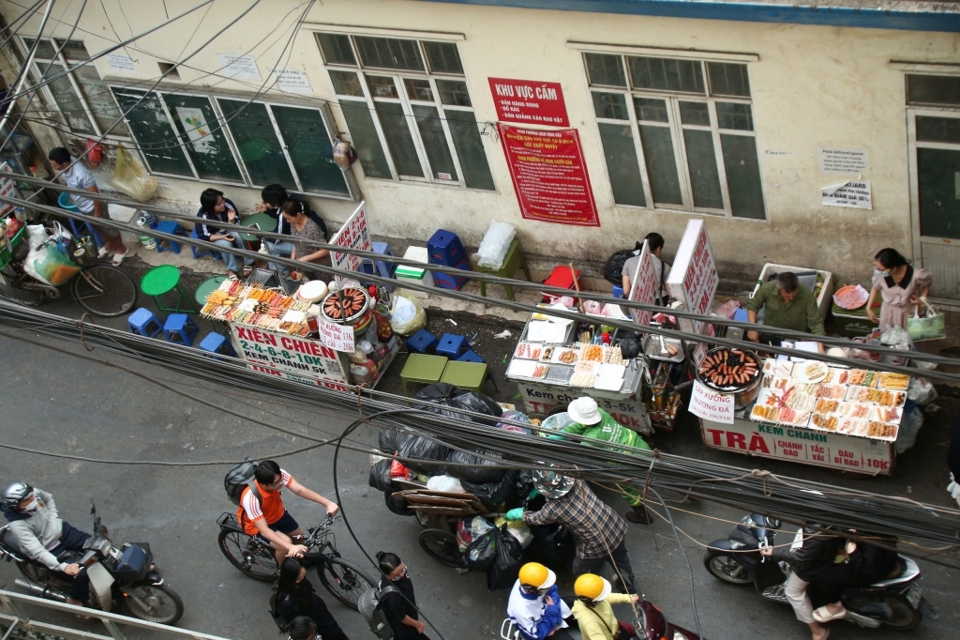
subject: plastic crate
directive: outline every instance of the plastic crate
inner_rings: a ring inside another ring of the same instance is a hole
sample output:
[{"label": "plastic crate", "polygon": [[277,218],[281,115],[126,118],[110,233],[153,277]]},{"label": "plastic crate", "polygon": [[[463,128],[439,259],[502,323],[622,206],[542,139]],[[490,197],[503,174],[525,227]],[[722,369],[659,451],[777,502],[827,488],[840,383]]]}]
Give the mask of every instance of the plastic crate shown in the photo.
[{"label": "plastic crate", "polygon": [[826,317],[828,311],[833,302],[832,297],[834,284],[832,272],[811,268],[807,268],[785,265],[770,263],[764,265],[754,288],[749,297],[753,298],[762,284],[766,283],[769,275],[777,273],[786,272],[802,273],[803,272],[816,272],[822,278],[823,284],[819,293],[816,298],[818,307],[822,317]]}]

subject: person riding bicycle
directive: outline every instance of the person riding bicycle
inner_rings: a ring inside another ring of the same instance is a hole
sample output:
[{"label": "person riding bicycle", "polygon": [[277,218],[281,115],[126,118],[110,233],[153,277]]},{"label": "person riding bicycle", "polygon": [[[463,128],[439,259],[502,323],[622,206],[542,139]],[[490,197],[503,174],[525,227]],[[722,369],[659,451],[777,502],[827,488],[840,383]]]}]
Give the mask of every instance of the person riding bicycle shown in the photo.
[{"label": "person riding bicycle", "polygon": [[0,506],[9,524],[7,529],[14,537],[21,551],[36,564],[45,566],[53,576],[70,584],[70,595],[66,602],[82,607],[89,599],[89,579],[85,568],[76,563],[63,562],[59,558],[65,551],[83,551],[84,543],[92,536],[74,528],[60,518],[52,494],[21,481],[7,485],[0,494]]},{"label": "person riding bicycle", "polygon": [[298,617],[305,616],[313,621],[323,640],[349,640],[327,607],[324,601],[315,591],[307,576],[308,569],[320,565],[325,561],[322,553],[310,553],[301,558],[287,558],[281,563],[276,598],[276,606],[277,612],[288,626]]},{"label": "person riding bicycle", "polygon": [[564,619],[571,615],[571,609],[561,600],[556,582],[556,573],[543,565],[534,561],[521,566],[518,578],[511,591],[508,602],[507,615],[519,631],[522,640],[544,640],[548,637],[557,637],[557,632],[569,626]]},{"label": "person riding bicycle", "polygon": [[635,604],[639,602],[639,595],[613,594],[610,582],[596,574],[588,573],[578,577],[573,588],[578,599],[571,608],[584,640],[615,640],[635,637],[636,631],[632,625],[618,620],[612,608],[613,604]]},{"label": "person riding bicycle", "polygon": [[284,507],[280,490],[286,486],[295,494],[325,507],[329,515],[336,515],[340,508],[337,504],[297,482],[289,473],[281,468],[275,461],[266,460],[259,463],[255,470],[253,484],[245,488],[241,494],[237,516],[247,534],[256,537],[273,548],[276,554],[278,564],[283,562],[285,557],[304,555],[309,550],[303,545],[294,543],[293,539],[305,535],[299,525]]}]

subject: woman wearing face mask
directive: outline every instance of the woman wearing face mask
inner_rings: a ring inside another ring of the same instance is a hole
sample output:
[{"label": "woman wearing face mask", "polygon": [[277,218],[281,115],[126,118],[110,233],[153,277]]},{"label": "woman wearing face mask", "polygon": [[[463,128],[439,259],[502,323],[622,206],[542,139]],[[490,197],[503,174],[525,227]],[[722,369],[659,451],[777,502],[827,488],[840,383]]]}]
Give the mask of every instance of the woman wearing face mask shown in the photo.
[{"label": "woman wearing face mask", "polygon": [[[930,272],[924,269],[916,269],[909,264],[905,257],[893,248],[885,248],[876,254],[874,263],[875,269],[870,296],[867,305],[867,315],[872,322],[879,323],[881,332],[892,327],[905,327],[907,318],[913,314],[920,299],[928,295],[932,278]],[[871,307],[879,294],[883,298],[879,319],[873,312]]]},{"label": "woman wearing face mask", "polygon": [[310,581],[306,578],[308,569],[322,563],[322,554],[308,554],[301,558],[287,558],[281,563],[276,599],[276,610],[286,623],[290,624],[293,619],[299,616],[306,616],[313,620],[320,636],[325,640],[348,640],[323,601],[316,593]]},{"label": "woman wearing face mask", "polygon": [[397,591],[389,590],[383,594],[380,601],[384,613],[394,633],[394,640],[429,640],[424,634],[425,624],[419,620],[413,585],[406,567],[395,553],[379,551],[376,556],[380,570],[383,576],[378,587],[382,591],[387,585],[395,587]]}]

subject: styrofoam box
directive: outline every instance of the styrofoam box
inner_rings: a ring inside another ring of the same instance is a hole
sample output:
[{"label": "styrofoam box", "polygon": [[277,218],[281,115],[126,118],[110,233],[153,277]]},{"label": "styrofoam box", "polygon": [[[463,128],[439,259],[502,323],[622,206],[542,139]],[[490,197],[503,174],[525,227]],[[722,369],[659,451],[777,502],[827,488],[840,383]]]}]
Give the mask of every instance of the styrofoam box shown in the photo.
[{"label": "styrofoam box", "polygon": [[[138,209],[117,204],[108,203],[108,211],[111,219],[115,221],[131,224],[135,224],[140,216],[140,210]],[[139,238],[137,234],[129,231],[121,231],[121,237],[125,243],[135,243],[139,242]]]},{"label": "styrofoam box", "polygon": [[790,271],[796,273],[815,271],[823,278],[823,285],[820,294],[817,298],[817,303],[821,316],[825,317],[832,303],[833,287],[834,287],[832,272],[811,268],[807,268],[776,264],[772,263],[766,263],[763,268],[758,279],[755,287],[749,296],[752,299],[757,292],[760,286],[766,282],[770,274]]}]

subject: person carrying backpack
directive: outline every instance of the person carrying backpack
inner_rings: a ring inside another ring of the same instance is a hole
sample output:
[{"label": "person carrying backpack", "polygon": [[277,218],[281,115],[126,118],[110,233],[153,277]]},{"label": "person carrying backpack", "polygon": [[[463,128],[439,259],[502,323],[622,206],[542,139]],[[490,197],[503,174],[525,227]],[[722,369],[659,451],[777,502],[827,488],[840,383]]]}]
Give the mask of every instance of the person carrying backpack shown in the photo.
[{"label": "person carrying backpack", "polygon": [[376,556],[382,576],[378,586],[381,593],[379,604],[393,632],[394,640],[430,640],[424,633],[425,625],[419,618],[412,581],[409,576],[405,565],[395,553],[379,551]]},{"label": "person carrying backpack", "polygon": [[308,569],[323,564],[323,554],[311,553],[302,558],[287,558],[281,563],[279,580],[273,606],[273,614],[289,629],[295,619],[301,616],[307,617],[315,624],[316,630],[323,640],[349,640],[328,609],[325,603],[315,591],[307,576]]},{"label": "person carrying backpack", "polygon": [[305,555],[308,550],[305,546],[293,543],[292,538],[305,535],[298,523],[287,511],[282,500],[281,491],[284,487],[289,488],[296,495],[324,506],[329,515],[336,515],[340,508],[337,504],[297,482],[288,472],[284,470],[274,461],[268,460],[257,463],[252,477],[240,494],[237,517],[247,534],[258,538],[272,547],[275,551],[278,563],[282,563],[285,558]]}]

